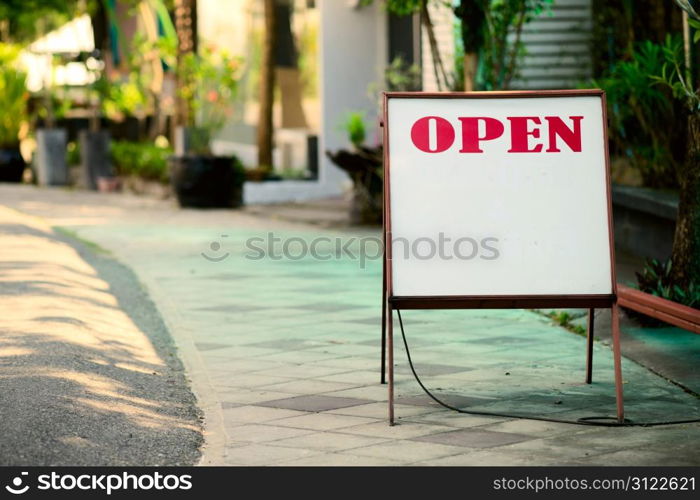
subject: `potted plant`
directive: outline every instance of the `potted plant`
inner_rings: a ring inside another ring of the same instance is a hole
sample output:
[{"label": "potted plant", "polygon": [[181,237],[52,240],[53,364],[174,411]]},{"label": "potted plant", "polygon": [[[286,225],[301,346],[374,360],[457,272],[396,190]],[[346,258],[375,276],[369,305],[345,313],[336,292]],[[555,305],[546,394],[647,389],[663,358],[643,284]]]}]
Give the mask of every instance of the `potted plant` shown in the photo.
[{"label": "potted plant", "polygon": [[210,144],[213,135],[221,129],[232,112],[232,100],[236,93],[238,72],[240,61],[224,52],[216,52],[210,47],[202,47],[199,53],[187,53],[180,62],[178,69],[179,80],[182,84],[179,90],[180,98],[186,101],[191,112],[187,118],[187,126],[177,131],[176,154],[168,159],[171,183],[180,205],[184,207],[237,207],[243,204],[242,190],[245,179],[245,172],[239,160],[233,156],[221,156],[212,154]]},{"label": "potted plant", "polygon": [[20,142],[19,137],[20,131],[27,118],[27,103],[29,95],[26,89],[26,74],[15,65],[19,49],[12,45],[0,43],[0,111],[0,172],[0,182],[21,182],[26,165],[19,148]]},{"label": "potted plant", "polygon": [[364,146],[365,134],[364,115],[359,112],[352,112],[347,115],[344,126],[352,146],[352,150],[341,150],[334,152],[326,151],[327,155],[337,166],[346,171],[353,181],[353,191],[350,217],[352,222],[358,224],[378,224],[382,222],[383,202],[382,198],[383,182],[383,162],[381,146],[371,147]]}]

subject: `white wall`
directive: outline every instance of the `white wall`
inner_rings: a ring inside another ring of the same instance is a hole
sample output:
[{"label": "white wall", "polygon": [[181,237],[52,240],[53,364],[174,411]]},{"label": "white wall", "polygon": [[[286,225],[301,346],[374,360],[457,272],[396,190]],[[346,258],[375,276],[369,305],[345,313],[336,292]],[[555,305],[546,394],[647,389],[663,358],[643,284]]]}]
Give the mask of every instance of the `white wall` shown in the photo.
[{"label": "white wall", "polygon": [[382,140],[378,130],[378,103],[368,96],[368,85],[381,81],[387,58],[387,17],[379,1],[371,6],[357,9],[352,6],[359,2],[350,0],[319,0],[318,5],[321,10],[320,47],[321,64],[320,68],[322,109],[319,159],[321,182],[327,189],[329,194],[340,194],[344,182],[349,182],[347,175],[335,166],[326,158],[325,151],[349,147],[349,141],[340,127],[346,112],[361,110],[367,112],[367,142],[376,143]]}]

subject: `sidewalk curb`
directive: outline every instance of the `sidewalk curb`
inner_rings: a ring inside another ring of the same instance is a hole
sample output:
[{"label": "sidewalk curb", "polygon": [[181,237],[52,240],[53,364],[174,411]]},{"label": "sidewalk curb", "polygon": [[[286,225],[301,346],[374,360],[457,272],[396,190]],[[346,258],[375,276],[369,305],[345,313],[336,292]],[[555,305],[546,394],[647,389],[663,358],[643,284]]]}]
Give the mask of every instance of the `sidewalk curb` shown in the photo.
[{"label": "sidewalk curb", "polygon": [[204,434],[205,438],[198,465],[204,466],[222,463],[228,438],[225,428],[222,408],[201,356],[196,348],[189,328],[182,326],[183,320],[177,308],[165,293],[161,293],[156,283],[144,275],[139,277],[156,305],[161,309],[162,317],[176,344],[191,384],[191,388],[205,417]]}]

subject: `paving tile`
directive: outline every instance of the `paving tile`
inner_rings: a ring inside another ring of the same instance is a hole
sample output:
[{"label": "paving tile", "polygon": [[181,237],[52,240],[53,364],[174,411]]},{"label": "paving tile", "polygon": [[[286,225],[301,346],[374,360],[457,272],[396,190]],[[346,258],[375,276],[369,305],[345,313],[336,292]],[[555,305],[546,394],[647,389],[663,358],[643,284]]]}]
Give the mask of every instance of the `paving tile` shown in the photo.
[{"label": "paving tile", "polygon": [[263,360],[272,361],[298,363],[302,364],[313,363],[322,364],[326,366],[336,366],[338,365],[323,363],[323,362],[345,357],[341,354],[327,354],[320,352],[309,352],[309,350],[294,351],[288,352],[272,352],[268,349],[265,350],[268,351],[257,358]]},{"label": "paving tile", "polygon": [[592,429],[576,425],[551,422],[521,419],[517,419],[481,427],[485,430],[514,433],[537,437],[549,437],[562,434],[571,434],[593,430]]},{"label": "paving tile", "polygon": [[247,344],[248,346],[257,347],[268,348],[287,351],[317,347],[319,343],[311,341],[308,339],[298,339],[291,338],[287,339],[277,339]]},{"label": "paving tile", "polygon": [[353,384],[348,384],[336,382],[327,382],[315,379],[298,379],[287,381],[280,383],[264,386],[264,389],[272,391],[289,393],[294,394],[314,394],[337,391],[352,388]]},{"label": "paving tile", "polygon": [[348,383],[356,385],[380,385],[380,375],[377,371],[359,370],[354,370],[348,371],[347,369],[335,368],[341,372],[318,377],[325,381],[334,382],[339,382]]},{"label": "paving tile", "polygon": [[215,312],[235,313],[240,312],[251,312],[266,309],[266,307],[257,306],[251,305],[239,304],[235,303],[233,304],[211,305],[197,308],[198,311]]},{"label": "paving tile", "polygon": [[276,408],[281,408],[311,412],[317,412],[355,406],[370,403],[370,400],[342,397],[338,397],[322,395],[307,395],[269,401],[263,403],[259,403],[259,406],[264,406]]},{"label": "paving tile", "polygon": [[[475,397],[436,393],[435,396],[440,400],[456,408],[465,408],[473,405],[482,404],[489,402],[493,402],[493,399]],[[441,407],[440,405],[427,395],[423,394],[422,395],[408,396],[402,396],[396,399],[396,402],[402,404],[407,405]]]},{"label": "paving tile", "polygon": [[[381,315],[379,315],[375,317],[363,318],[352,319],[351,322],[360,324],[377,326],[379,329],[381,326]],[[379,339],[376,341],[379,342]]]},{"label": "paving tile", "polygon": [[259,466],[274,465],[279,462],[307,458],[320,454],[319,450],[314,450],[298,448],[270,446],[262,443],[257,443],[244,446],[238,446],[234,448],[226,449],[223,465]]},{"label": "paving tile", "polygon": [[219,399],[223,402],[228,402],[233,404],[248,405],[276,399],[280,399],[288,396],[288,394],[279,392],[251,389],[238,389],[224,388],[219,393]]},{"label": "paving tile", "polygon": [[265,386],[269,387],[275,384],[281,384],[289,382],[291,379],[284,377],[280,377],[258,374],[260,373],[230,373],[224,372],[211,375],[210,379],[215,387],[221,388],[225,387],[238,388],[253,388]]},{"label": "paving tile", "polygon": [[358,370],[375,370],[379,377],[379,359],[369,358],[365,356],[361,357],[348,356],[346,357],[336,357],[320,360],[316,360],[315,364],[322,366],[351,369]]},{"label": "paving tile", "polygon": [[209,280],[213,280],[238,281],[244,279],[250,278],[254,278],[256,276],[253,274],[231,273],[219,273],[211,275],[201,276],[200,275],[199,279]]},{"label": "paving tile", "polygon": [[275,425],[306,429],[312,429],[318,431],[336,430],[368,423],[376,423],[378,419],[355,416],[341,415],[326,412],[322,413],[314,413],[285,418],[275,421]]},{"label": "paving tile", "polygon": [[302,458],[297,460],[291,460],[278,463],[275,466],[319,466],[323,467],[334,466],[359,467],[384,466],[390,466],[397,465],[396,461],[391,459],[363,456],[358,456],[347,453],[340,452],[338,453],[325,453],[306,458]]},{"label": "paving tile", "polygon": [[[329,413],[348,415],[361,416],[373,418],[384,419],[388,418],[388,407],[386,402],[377,402],[356,406],[334,410],[330,410]],[[405,417],[425,414],[433,410],[428,408],[422,407],[395,405],[395,410],[396,414]]]},{"label": "paving tile", "polygon": [[334,451],[349,450],[379,443],[387,442],[388,440],[383,438],[340,433],[336,432],[315,432],[306,435],[275,441],[270,445],[329,451]]},{"label": "paving tile", "polygon": [[698,467],[700,460],[693,456],[675,454],[671,456],[665,451],[655,450],[647,450],[636,448],[632,448],[603,454],[599,454],[577,459],[575,465],[606,466],[652,466],[657,467],[661,465],[666,466],[687,466]]},{"label": "paving tile", "polygon": [[[534,342],[539,342],[539,339],[536,339],[523,336],[484,336],[486,337],[475,339],[470,339],[466,342],[478,344],[480,343],[492,345],[504,345],[509,346],[533,343]],[[508,329],[512,332],[512,327]]]},{"label": "paving tile", "polygon": [[212,343],[206,342],[196,342],[195,345],[199,351],[209,351],[218,349],[229,348],[231,347],[231,344]]},{"label": "paving tile", "polygon": [[399,422],[391,427],[386,420],[379,422],[375,422],[358,425],[341,429],[338,432],[371,436],[383,437],[391,439],[406,439],[449,431],[454,429],[449,427],[443,426],[410,422]]},{"label": "paving tile", "polygon": [[225,424],[230,425],[231,423],[242,422],[258,423],[280,419],[304,414],[304,412],[284,409],[271,408],[249,405],[223,410]]},{"label": "paving tile", "polygon": [[355,387],[350,389],[346,389],[338,391],[328,392],[327,395],[332,396],[347,397],[365,399],[372,401],[387,401],[387,387],[379,384],[360,387]]},{"label": "paving tile", "polygon": [[[409,346],[413,354],[414,347],[433,346],[439,345],[443,343],[441,340],[434,340],[419,337],[411,339]],[[376,349],[380,350],[381,346],[381,338],[378,337],[374,331],[373,333],[372,338],[360,342],[356,342],[357,344],[362,345],[374,346]],[[395,345],[396,350],[403,349],[403,346],[399,344],[400,345]]]},{"label": "paving tile", "polygon": [[[419,364],[414,362],[414,368],[420,377],[428,377],[470,371],[474,369],[467,366],[460,366],[439,364],[423,363]],[[412,374],[409,366],[405,365],[402,365],[396,368],[396,373],[405,374]]]},{"label": "paving tile", "polygon": [[302,305],[296,306],[297,308],[307,310],[327,313],[328,312],[344,311],[356,309],[366,307],[362,305],[351,304],[336,302],[328,302],[326,303],[313,303]]},{"label": "paving tile", "polygon": [[[208,372],[212,374],[225,373],[231,374],[238,373],[253,373],[257,372],[264,375],[268,375],[286,377],[292,377],[283,373],[285,368],[291,365],[287,363],[263,361],[253,358],[249,359],[241,358],[213,356],[209,355],[217,351],[211,351],[203,353],[202,357],[206,364]],[[270,370],[270,374],[265,372]]]},{"label": "paving tile", "polygon": [[395,440],[382,443],[359,448],[353,449],[351,454],[362,456],[369,456],[394,460],[398,463],[402,462],[407,463],[433,459],[440,457],[448,456],[463,453],[464,448],[455,446],[450,446],[441,444],[404,440]]},{"label": "paving tile", "polygon": [[[305,364],[298,364],[286,363],[286,364],[261,372],[261,374],[302,379],[315,378],[327,382],[363,383],[361,380],[357,382],[351,379],[351,375],[358,372],[349,372],[347,368],[337,368],[325,366]],[[346,375],[338,379],[334,378],[337,375]]]},{"label": "paving tile", "polygon": [[415,462],[410,465],[415,466],[438,466],[442,467],[459,466],[536,466],[547,465],[545,460],[539,461],[535,460],[531,457],[488,451],[487,452],[470,450],[469,452],[450,456]]},{"label": "paving tile", "polygon": [[439,410],[441,411],[427,413],[411,416],[404,416],[406,421],[439,425],[457,428],[468,428],[475,427],[502,422],[510,419],[501,417],[479,416],[455,413],[448,410]]},{"label": "paving tile", "polygon": [[418,441],[447,444],[454,446],[460,446],[472,448],[489,448],[526,441],[534,438],[533,437],[520,434],[501,432],[470,428],[466,429],[455,430],[413,438]]},{"label": "paving tile", "polygon": [[247,442],[258,443],[269,442],[296,437],[314,432],[312,430],[278,426],[272,425],[245,424],[227,428],[227,433],[230,439],[237,442]]},{"label": "paving tile", "polygon": [[[211,351],[205,351],[204,355],[208,358],[217,358],[226,360],[230,360],[250,357],[250,358],[259,356],[272,355],[277,353],[275,350],[271,349],[250,347],[248,346],[235,345],[228,348],[223,348]],[[267,361],[263,359],[262,361]]]},{"label": "paving tile", "polygon": [[604,445],[592,445],[584,439],[576,438],[570,440],[564,438],[556,437],[548,439],[535,439],[509,445],[501,446],[498,450],[508,454],[530,457],[535,461],[542,463],[563,462],[573,460],[579,460],[590,456],[619,450],[621,445],[620,441],[611,441]]},{"label": "paving tile", "polygon": [[245,406],[241,403],[232,402],[226,401],[222,401],[221,404],[222,409],[226,409],[235,408],[242,406]]}]

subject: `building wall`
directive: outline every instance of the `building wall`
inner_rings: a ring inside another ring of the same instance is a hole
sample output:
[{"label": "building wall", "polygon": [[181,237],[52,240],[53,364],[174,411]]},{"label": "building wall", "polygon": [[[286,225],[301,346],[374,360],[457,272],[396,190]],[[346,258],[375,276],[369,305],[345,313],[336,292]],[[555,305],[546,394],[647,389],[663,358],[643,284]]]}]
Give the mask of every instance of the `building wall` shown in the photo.
[{"label": "building wall", "polygon": [[321,10],[320,49],[321,64],[320,68],[322,113],[321,119],[320,148],[321,182],[337,194],[341,191],[343,181],[349,180],[347,175],[335,166],[325,157],[325,151],[347,148],[350,144],[344,131],[339,130],[345,115],[351,111],[362,111],[366,112],[367,138],[369,143],[379,143],[381,139],[378,123],[378,103],[369,95],[368,88],[382,79],[387,57],[387,25],[386,14],[378,1],[371,6],[360,8],[353,7],[360,2],[343,0],[320,0],[318,4]]}]

